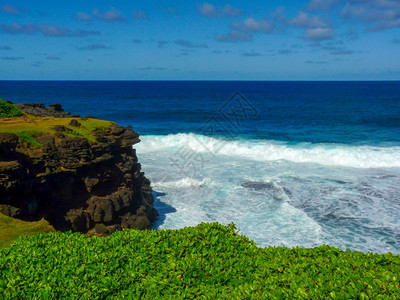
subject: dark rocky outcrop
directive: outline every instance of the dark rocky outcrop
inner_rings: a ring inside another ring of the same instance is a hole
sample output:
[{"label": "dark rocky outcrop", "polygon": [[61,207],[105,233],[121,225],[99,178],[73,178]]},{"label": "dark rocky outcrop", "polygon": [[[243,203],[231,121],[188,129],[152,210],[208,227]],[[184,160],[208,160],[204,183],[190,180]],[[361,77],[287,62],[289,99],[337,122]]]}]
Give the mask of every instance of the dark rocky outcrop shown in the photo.
[{"label": "dark rocky outcrop", "polygon": [[54,104],[50,104],[49,107],[45,107],[45,105],[40,103],[28,103],[26,104],[15,104],[13,105],[17,107],[23,112],[32,115],[42,117],[59,117],[63,118],[68,117],[78,117],[80,116],[75,114],[73,115],[64,111],[61,104],[58,103]]},{"label": "dark rocky outcrop", "polygon": [[[103,234],[122,227],[142,229],[146,228],[157,219],[157,213],[153,205],[153,199],[150,183],[145,177],[137,158],[135,150],[132,146],[140,141],[139,136],[131,127],[125,128],[114,124],[110,128],[100,129],[94,132],[98,143],[89,143],[84,137],[64,137],[62,133],[66,129],[61,126],[55,135],[43,135],[37,139],[42,146],[38,148],[27,146],[19,141],[17,136],[11,133],[0,133],[0,212],[10,216],[30,221],[39,220],[44,217],[58,230],[69,230],[87,232],[94,228]],[[61,112],[59,106],[52,106],[52,110]],[[35,109],[43,107],[34,105]]]}]

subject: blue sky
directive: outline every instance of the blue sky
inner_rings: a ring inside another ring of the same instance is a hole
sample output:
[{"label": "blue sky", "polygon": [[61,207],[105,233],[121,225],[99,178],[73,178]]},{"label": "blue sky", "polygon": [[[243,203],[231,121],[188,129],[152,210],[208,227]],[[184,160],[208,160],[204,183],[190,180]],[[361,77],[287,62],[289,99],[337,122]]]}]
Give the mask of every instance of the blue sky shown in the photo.
[{"label": "blue sky", "polygon": [[0,80],[7,80],[400,80],[400,0],[307,0],[202,2],[198,1],[87,1],[0,1]]}]

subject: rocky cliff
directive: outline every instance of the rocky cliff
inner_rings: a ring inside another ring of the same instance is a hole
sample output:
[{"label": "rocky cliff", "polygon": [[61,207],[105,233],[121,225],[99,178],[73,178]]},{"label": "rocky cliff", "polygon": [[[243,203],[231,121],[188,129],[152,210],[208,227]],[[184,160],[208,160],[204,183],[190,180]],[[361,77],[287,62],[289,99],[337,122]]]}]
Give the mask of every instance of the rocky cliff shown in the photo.
[{"label": "rocky cliff", "polygon": [[[47,108],[41,105],[17,105],[25,112],[44,118],[43,122],[56,122],[60,120],[59,125],[52,126],[51,130],[35,135],[36,147],[29,143],[24,135],[10,132],[0,132],[0,212],[12,217],[31,221],[45,218],[58,230],[69,230],[87,232],[95,227],[98,231],[105,230],[104,224],[112,230],[122,227],[144,229],[157,219],[150,183],[142,172],[133,145],[139,142],[139,135],[129,127],[124,128],[113,123],[109,126],[95,129],[89,134],[94,138],[89,140],[79,134],[79,129],[85,126],[85,119],[73,118],[58,105]],[[32,121],[32,131],[38,121]]]}]

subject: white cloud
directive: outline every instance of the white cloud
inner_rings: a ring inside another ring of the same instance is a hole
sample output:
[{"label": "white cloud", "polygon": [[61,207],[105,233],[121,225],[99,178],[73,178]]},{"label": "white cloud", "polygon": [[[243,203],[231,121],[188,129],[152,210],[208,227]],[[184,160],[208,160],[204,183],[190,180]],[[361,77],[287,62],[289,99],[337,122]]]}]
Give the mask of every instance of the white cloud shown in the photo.
[{"label": "white cloud", "polygon": [[243,24],[243,29],[247,31],[256,32],[261,32],[268,33],[272,32],[273,28],[273,23],[265,20],[256,21],[254,18],[249,18],[245,20]]},{"label": "white cloud", "polygon": [[366,31],[379,31],[391,28],[400,28],[400,1],[396,0],[366,0],[362,1],[358,0],[347,0],[343,8],[341,14],[344,18],[356,20],[363,22],[367,26]]},{"label": "white cloud", "polygon": [[334,37],[334,33],[333,28],[324,21],[318,16],[311,16],[304,12],[300,12],[296,17],[291,20],[291,25],[295,27],[304,28],[305,30],[303,35],[303,39],[310,41],[319,41],[328,39],[332,39]]},{"label": "white cloud", "polygon": [[98,18],[103,20],[107,22],[120,22],[124,20],[124,17],[121,12],[113,7],[112,6],[109,10],[103,13],[101,13],[98,9],[94,9],[93,11],[93,15]]},{"label": "white cloud", "polygon": [[299,27],[310,28],[327,27],[327,24],[321,19],[317,16],[312,16],[310,17],[307,13],[301,12],[296,16],[296,17],[292,19],[291,24],[294,26]]},{"label": "white cloud", "polygon": [[222,8],[218,7],[216,7],[212,4],[206,2],[202,5],[198,7],[197,8],[198,12],[202,15],[206,17],[212,18],[221,17],[232,17],[240,15],[243,12],[239,9],[234,7],[229,4],[227,4],[223,7]]},{"label": "white cloud", "polygon": [[312,28],[306,29],[305,34],[304,32],[303,38],[308,41],[319,41],[324,40],[331,39],[335,36],[334,35],[332,28],[324,27],[321,27],[317,28]]}]

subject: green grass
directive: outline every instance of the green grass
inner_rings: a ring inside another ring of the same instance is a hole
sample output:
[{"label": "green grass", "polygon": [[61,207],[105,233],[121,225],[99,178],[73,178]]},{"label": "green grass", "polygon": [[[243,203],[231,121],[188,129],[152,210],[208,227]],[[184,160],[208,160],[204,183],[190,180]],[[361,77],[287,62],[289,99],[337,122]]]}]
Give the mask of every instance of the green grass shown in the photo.
[{"label": "green grass", "polygon": [[1,98],[0,99],[0,117],[7,117],[5,118],[21,116],[23,115],[22,111],[13,105],[5,101]]},{"label": "green grass", "polygon": [[80,132],[75,130],[75,131],[72,132],[72,135],[78,136],[82,136],[82,137],[85,135]]},{"label": "green grass", "polygon": [[0,118],[0,132],[10,132],[16,134],[22,142],[35,147],[39,147],[42,146],[38,143],[37,138],[44,135],[54,135],[55,133],[54,126],[59,125],[65,126],[65,127],[70,130],[62,133],[66,136],[77,136],[86,138],[91,143],[95,143],[96,140],[92,132],[97,129],[104,129],[110,127],[113,123],[113,122],[89,118],[87,119],[78,119],[82,126],[78,130],[74,127],[69,125],[72,119],[77,119],[75,118],[65,118],[43,117],[37,117],[30,115],[23,115],[25,116],[10,118]]},{"label": "green grass", "polygon": [[123,230],[105,238],[87,237],[78,233],[50,233],[20,238],[12,245],[0,251],[0,292],[4,299],[144,299],[400,299],[400,256],[344,251],[326,245],[310,249],[277,247],[259,248],[246,237],[238,235],[233,225],[225,226],[215,223],[209,224],[203,223],[197,226],[176,230]]},{"label": "green grass", "polygon": [[39,147],[42,145],[36,140],[35,136],[39,136],[39,133],[34,131],[20,131],[16,133],[19,139],[20,140],[25,143],[31,145],[35,147]]},{"label": "green grass", "polygon": [[21,236],[28,236],[40,233],[55,231],[53,227],[45,220],[34,222],[27,222],[12,218],[4,215],[0,213],[0,249],[8,246]]}]

